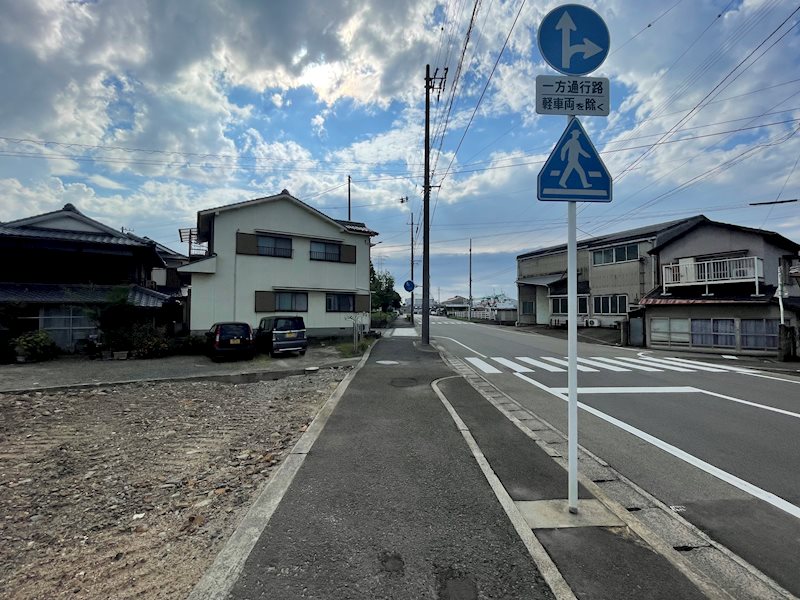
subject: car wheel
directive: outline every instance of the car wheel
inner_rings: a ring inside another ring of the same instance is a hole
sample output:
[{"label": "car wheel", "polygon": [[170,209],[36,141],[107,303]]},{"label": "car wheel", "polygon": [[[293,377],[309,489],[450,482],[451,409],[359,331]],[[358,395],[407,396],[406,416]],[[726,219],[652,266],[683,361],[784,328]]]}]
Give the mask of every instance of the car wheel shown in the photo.
[{"label": "car wheel", "polygon": [[300,356],[304,356],[306,354],[306,350],[300,350],[299,353]]}]

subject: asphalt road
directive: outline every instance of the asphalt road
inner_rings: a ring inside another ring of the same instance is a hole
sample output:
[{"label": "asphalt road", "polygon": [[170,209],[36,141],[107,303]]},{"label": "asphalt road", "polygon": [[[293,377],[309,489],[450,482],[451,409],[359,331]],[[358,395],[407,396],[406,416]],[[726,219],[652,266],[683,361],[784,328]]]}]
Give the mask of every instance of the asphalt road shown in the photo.
[{"label": "asphalt road", "polygon": [[[666,352],[579,343],[578,355],[583,369],[578,374],[579,402],[579,444],[607,461],[614,468],[666,504],[674,507],[688,520],[793,593],[800,596],[800,571],[797,558],[800,545],[800,404],[800,378],[749,370],[732,360],[725,363],[688,359],[679,352]],[[566,433],[567,341],[534,334],[431,316],[431,337],[490,382],[562,431]]]}]

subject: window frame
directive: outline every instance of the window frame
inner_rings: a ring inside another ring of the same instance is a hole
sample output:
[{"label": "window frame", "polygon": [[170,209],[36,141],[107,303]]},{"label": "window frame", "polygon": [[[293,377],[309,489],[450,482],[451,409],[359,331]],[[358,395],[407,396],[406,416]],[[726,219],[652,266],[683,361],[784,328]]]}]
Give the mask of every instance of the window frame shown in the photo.
[{"label": "window frame", "polygon": [[[592,266],[600,266],[635,261],[639,259],[639,243],[628,243],[595,250],[592,253]],[[618,258],[618,251],[624,250],[624,258]]]},{"label": "window frame", "polygon": [[[308,292],[275,291],[275,312],[281,311],[302,312],[308,312]],[[281,296],[289,296],[290,298],[289,303],[291,308],[285,308],[281,306]],[[298,304],[304,304],[305,308],[297,308]],[[303,302],[298,303],[297,300],[302,298]]]},{"label": "window frame", "polygon": [[[568,315],[568,296],[550,296],[551,304],[551,314],[558,315]],[[588,315],[588,296],[584,295],[580,295],[578,298],[578,315]],[[559,309],[563,308],[563,312],[554,310],[556,301],[559,303]],[[583,310],[581,310],[581,305],[583,305]]]},{"label": "window frame", "polygon": [[[257,255],[262,256],[266,256],[282,258],[293,258],[293,243],[291,237],[279,236],[268,234],[256,233],[256,245]],[[262,240],[273,240],[273,246],[262,245]],[[277,241],[288,242],[288,248],[276,245]]]},{"label": "window frame", "polygon": [[606,294],[592,296],[593,314],[600,315],[624,315],[628,314],[628,305],[627,294]]},{"label": "window frame", "polygon": [[[312,240],[310,243],[309,256],[310,260],[328,262],[342,262],[341,256],[342,244],[334,242],[329,242],[318,240]],[[315,244],[324,246],[324,250],[320,251],[314,249]],[[331,251],[334,247],[336,251]]]},{"label": "window frame", "polygon": [[[326,313],[355,313],[356,299],[355,301],[356,294],[352,293],[326,293],[325,305]],[[345,297],[350,298],[350,309],[341,309],[339,305],[340,298]],[[336,298],[336,305],[333,309],[331,306],[331,299]]]}]

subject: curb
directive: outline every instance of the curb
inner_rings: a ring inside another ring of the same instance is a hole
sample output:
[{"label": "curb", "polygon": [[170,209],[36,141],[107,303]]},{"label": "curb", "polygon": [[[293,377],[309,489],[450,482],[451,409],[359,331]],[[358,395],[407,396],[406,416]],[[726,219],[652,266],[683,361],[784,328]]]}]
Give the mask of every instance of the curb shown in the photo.
[{"label": "curb", "polygon": [[[248,371],[223,374],[193,375],[189,376],[150,378],[110,381],[61,385],[55,386],[45,386],[33,388],[0,389],[0,394],[16,395],[37,392],[56,392],[85,389],[95,389],[104,387],[135,384],[140,383],[176,383],[198,381],[216,381],[228,383],[253,383],[261,381],[276,380],[291,376],[307,374],[306,368],[275,371]],[[345,367],[353,365],[353,359],[342,359],[344,360],[320,366],[319,369],[327,369]]]}]

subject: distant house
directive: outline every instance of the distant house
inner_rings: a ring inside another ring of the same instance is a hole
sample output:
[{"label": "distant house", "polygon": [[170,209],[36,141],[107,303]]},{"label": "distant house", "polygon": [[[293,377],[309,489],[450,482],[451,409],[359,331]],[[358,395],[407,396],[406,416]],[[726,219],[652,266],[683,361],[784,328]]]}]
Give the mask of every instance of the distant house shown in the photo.
[{"label": "distant house", "polygon": [[377,234],[362,223],[334,219],[304,203],[285,190],[276,195],[199,211],[197,218],[197,242],[207,243],[207,255],[178,269],[179,273],[191,273],[190,326],[196,332],[207,330],[213,323],[221,321],[245,321],[255,326],[262,317],[281,314],[303,315],[310,336],[346,335],[353,330],[354,319],[367,325],[370,308],[370,287],[369,274],[371,237]]},{"label": "distant house", "polygon": [[152,278],[152,270],[166,267],[154,242],[118,231],[84,215],[70,203],[59,210],[0,224],[0,322],[12,337],[27,330],[45,330],[63,350],[73,350],[76,342],[97,331],[91,310],[105,304],[121,295],[130,303],[144,309],[157,309],[170,300],[170,295],[156,291]]},{"label": "distant house", "polygon": [[[779,286],[783,288],[784,323],[796,327],[800,310],[800,288],[791,273],[796,267],[800,245],[774,232],[717,222],[698,216],[591,238],[578,242],[578,326],[616,326],[629,321],[640,345],[718,352],[775,354],[778,350],[778,328],[782,303],[776,296]],[[566,325],[567,320],[567,247],[563,245],[528,252],[517,257],[520,324]],[[778,277],[779,266],[782,274],[780,283]]]}]

